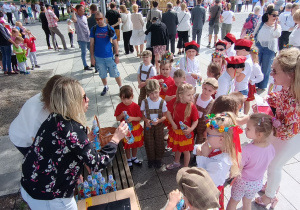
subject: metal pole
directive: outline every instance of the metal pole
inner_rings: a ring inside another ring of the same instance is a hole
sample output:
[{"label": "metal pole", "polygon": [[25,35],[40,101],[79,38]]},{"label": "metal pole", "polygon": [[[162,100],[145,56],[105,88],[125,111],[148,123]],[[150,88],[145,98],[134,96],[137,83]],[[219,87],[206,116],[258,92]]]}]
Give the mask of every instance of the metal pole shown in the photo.
[{"label": "metal pole", "polygon": [[106,4],[105,0],[100,0],[100,10],[104,17],[105,17],[106,13]]}]

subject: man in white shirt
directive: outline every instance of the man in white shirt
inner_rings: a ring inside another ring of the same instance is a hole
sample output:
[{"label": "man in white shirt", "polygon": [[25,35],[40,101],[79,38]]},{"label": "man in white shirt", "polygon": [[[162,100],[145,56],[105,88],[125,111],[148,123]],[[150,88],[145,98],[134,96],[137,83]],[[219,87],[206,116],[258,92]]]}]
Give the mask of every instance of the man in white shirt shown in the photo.
[{"label": "man in white shirt", "polygon": [[289,37],[293,28],[295,24],[293,17],[291,13],[292,9],[292,3],[287,3],[285,7],[285,11],[279,15],[279,23],[281,26],[282,30],[281,35],[278,39],[278,42],[279,50],[282,50],[285,44],[286,46],[289,42]]},{"label": "man in white shirt", "polygon": [[[240,39],[236,41],[235,46],[236,54],[239,56],[244,56],[247,58],[245,62],[245,68],[243,72],[238,76],[237,77],[236,82],[237,80],[236,87],[236,91],[237,91],[241,92],[247,99],[249,90],[248,88],[248,84],[251,76],[253,65],[252,59],[250,53],[250,52],[253,42],[247,39]],[[245,101],[244,106],[244,113],[247,114],[248,114],[250,107],[250,101]]]},{"label": "man in white shirt", "polygon": [[12,20],[12,14],[11,5],[9,4],[6,3],[8,2],[4,2],[3,7],[4,13],[6,14],[8,21],[8,23],[11,23],[14,27],[14,24]]}]

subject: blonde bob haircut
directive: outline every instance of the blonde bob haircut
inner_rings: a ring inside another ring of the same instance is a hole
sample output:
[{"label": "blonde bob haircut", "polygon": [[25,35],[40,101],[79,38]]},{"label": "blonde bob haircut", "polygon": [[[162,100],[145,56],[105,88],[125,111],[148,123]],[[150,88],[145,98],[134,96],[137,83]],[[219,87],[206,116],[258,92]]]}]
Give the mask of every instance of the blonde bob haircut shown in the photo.
[{"label": "blonde bob haircut", "polygon": [[188,6],[184,3],[182,3],[181,6],[181,10],[184,11],[187,7]]},{"label": "blonde bob haircut", "polygon": [[[298,103],[300,103],[300,50],[297,48],[293,47],[291,48],[286,48],[280,51],[280,52],[276,58],[275,58],[280,66],[282,70],[285,74],[289,74],[292,77],[291,88],[292,93]],[[298,108],[299,110],[299,105]]]},{"label": "blonde bob haircut", "polygon": [[50,100],[50,110],[55,113],[62,115],[62,117],[66,120],[73,120],[79,123],[84,126],[86,126],[86,118],[83,107],[83,101],[82,88],[79,82],[76,80],[70,78],[64,77],[63,77],[56,81],[56,82],[51,93]]},{"label": "blonde bob haircut", "polygon": [[294,14],[293,16],[293,20],[296,21],[300,21],[300,9],[297,9]]},{"label": "blonde bob haircut", "polygon": [[133,4],[132,7],[132,11],[135,13],[139,12],[138,11],[138,5],[137,4]]}]

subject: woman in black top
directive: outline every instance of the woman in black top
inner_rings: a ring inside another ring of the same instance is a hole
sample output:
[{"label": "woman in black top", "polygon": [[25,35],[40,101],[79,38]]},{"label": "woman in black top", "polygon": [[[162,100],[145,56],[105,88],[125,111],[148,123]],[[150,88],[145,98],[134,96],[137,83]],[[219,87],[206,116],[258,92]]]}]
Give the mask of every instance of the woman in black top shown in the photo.
[{"label": "woman in black top", "polygon": [[50,114],[47,119],[43,122],[37,133],[34,141],[24,159],[22,166],[21,191],[22,197],[28,204],[32,210],[39,209],[48,209],[63,210],[68,209],[75,210],[77,207],[73,194],[76,183],[85,164],[94,171],[98,171],[103,168],[113,159],[116,152],[119,141],[124,138],[126,132],[128,132],[128,127],[126,123],[122,122],[114,134],[111,141],[98,153],[94,148],[93,144],[89,141],[85,126],[86,122],[85,113],[87,110],[89,100],[79,82],[70,78],[61,78],[55,84],[50,97]]},{"label": "woman in black top", "polygon": [[[53,49],[50,44],[50,38],[51,34],[48,26],[48,22],[45,14],[45,8],[43,5],[41,8],[41,12],[39,16],[40,19],[42,24],[42,28],[44,31],[46,36],[46,40],[48,47],[48,49]],[[56,39],[55,41],[56,45],[57,45]]]}]

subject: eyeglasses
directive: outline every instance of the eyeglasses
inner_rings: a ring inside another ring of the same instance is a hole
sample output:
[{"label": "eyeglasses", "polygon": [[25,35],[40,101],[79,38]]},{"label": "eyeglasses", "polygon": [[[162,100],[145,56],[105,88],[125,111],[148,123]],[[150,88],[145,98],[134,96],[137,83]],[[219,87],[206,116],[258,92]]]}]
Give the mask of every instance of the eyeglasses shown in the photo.
[{"label": "eyeglasses", "polygon": [[274,17],[274,18],[280,16],[276,14],[269,14]]},{"label": "eyeglasses", "polygon": [[211,135],[207,134],[207,138],[212,137],[222,137],[222,135]]},{"label": "eyeglasses", "polygon": [[87,97],[85,93],[83,96],[84,101],[86,102],[87,101]]},{"label": "eyeglasses", "polygon": [[103,18],[95,18],[96,21],[99,21],[105,19]]},{"label": "eyeglasses", "polygon": [[216,51],[224,51],[226,49],[221,48],[220,50],[220,48],[216,48]]}]

